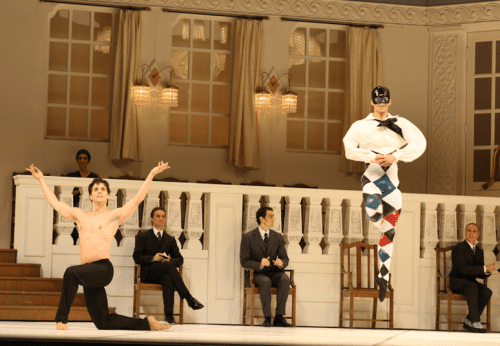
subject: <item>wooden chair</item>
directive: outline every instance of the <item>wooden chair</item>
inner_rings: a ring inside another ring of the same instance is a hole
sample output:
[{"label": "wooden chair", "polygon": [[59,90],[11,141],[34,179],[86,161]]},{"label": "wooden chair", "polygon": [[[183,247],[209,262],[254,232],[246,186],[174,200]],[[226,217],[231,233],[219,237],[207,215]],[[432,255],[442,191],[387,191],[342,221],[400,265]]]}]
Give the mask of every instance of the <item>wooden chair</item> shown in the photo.
[{"label": "wooden chair", "polygon": [[[162,285],[160,284],[142,283],[140,278],[141,270],[141,265],[137,264],[135,265],[134,284],[134,293],[133,314],[134,318],[139,318],[140,315],[164,315],[164,313],[140,313],[140,299],[142,291],[158,291],[162,292]],[[179,313],[173,313],[173,316],[179,316],[179,324],[183,324],[183,300],[181,297],[180,304]],[[182,277],[182,265],[179,268],[179,273]]]},{"label": "wooden chair", "polygon": [[[245,277],[249,274],[250,283],[250,287],[245,287],[244,290],[243,313],[243,320],[242,325],[245,326],[246,325],[247,303],[247,295],[251,295],[250,310],[250,325],[253,326],[255,318],[264,318],[264,316],[255,316],[255,297],[260,295],[259,288],[255,286],[254,277],[254,269],[244,269]],[[294,282],[294,270],[285,269],[285,272],[289,272],[290,280],[289,296],[292,295],[292,316],[282,316],[286,319],[292,319],[292,325],[296,327],[296,286]],[[271,291],[271,295],[277,295],[277,288],[272,286]]]},{"label": "wooden chair", "polygon": [[[346,320],[343,316],[343,302],[345,298],[349,298],[350,302],[349,324],[349,328],[353,328],[353,321],[372,321],[371,327],[374,328],[377,321],[382,322],[389,322],[389,329],[393,329],[394,320],[393,316],[394,312],[393,300],[394,294],[394,290],[391,285],[390,275],[389,277],[388,288],[385,299],[389,299],[389,319],[376,319],[378,298],[379,294],[378,285],[374,282],[374,278],[378,275],[378,260],[377,245],[369,245],[363,242],[355,242],[350,244],[340,243],[340,250],[341,273],[340,278],[340,303],[339,326],[341,329],[344,320]],[[353,319],[354,309],[354,298],[373,298],[373,306],[372,319]],[[351,250],[355,250],[354,256],[351,256]],[[345,262],[345,254],[347,254],[347,265]],[[355,263],[350,263],[353,258]],[[366,263],[362,260],[366,257]],[[363,274],[367,280],[363,280]],[[363,256],[364,251],[368,252]]]},{"label": "wooden chair", "polygon": [[[448,323],[448,331],[451,331],[452,324],[458,324],[462,325],[464,321],[451,321],[452,313],[452,301],[466,301],[466,297],[460,294],[451,292],[449,272],[451,270],[451,266],[447,266],[447,253],[450,252],[448,256],[449,261],[451,256],[451,250],[456,246],[450,246],[445,248],[435,247],[436,255],[436,286],[437,290],[436,309],[436,322],[435,331],[439,330],[439,323]],[[447,321],[439,321],[440,313],[440,305],[441,301],[448,301]],[[491,331],[491,299],[487,305],[486,309],[487,317],[486,315],[487,320],[486,324],[488,331]],[[487,285],[487,278],[484,279],[484,284]]]}]

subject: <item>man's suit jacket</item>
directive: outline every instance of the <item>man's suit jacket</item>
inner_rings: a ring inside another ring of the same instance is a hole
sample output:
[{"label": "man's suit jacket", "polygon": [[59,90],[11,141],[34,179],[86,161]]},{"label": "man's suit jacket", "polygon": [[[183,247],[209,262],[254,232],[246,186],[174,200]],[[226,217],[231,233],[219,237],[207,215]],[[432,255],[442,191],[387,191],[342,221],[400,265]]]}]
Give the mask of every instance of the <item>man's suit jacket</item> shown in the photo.
[{"label": "man's suit jacket", "polygon": [[278,257],[282,260],[283,264],[282,270],[288,266],[289,260],[285,247],[286,244],[282,234],[279,233],[272,230],[269,231],[269,238],[267,244],[263,240],[258,228],[246,233],[242,237],[240,249],[240,263],[243,268],[253,268],[257,273],[260,272],[260,267],[262,258],[270,257],[269,260],[272,266],[272,261]]},{"label": "man's suit jacket", "polygon": [[466,239],[464,241],[456,245],[452,252],[452,269],[450,273],[450,285],[453,290],[455,290],[454,279],[465,279],[469,281],[476,281],[476,278],[481,278],[483,279],[488,276],[484,271],[484,255],[483,250],[476,245],[475,255]]},{"label": "man's suit jacket", "polygon": [[149,268],[153,263],[152,260],[156,254],[165,252],[166,254],[171,256],[170,262],[172,262],[176,267],[180,267],[183,263],[183,257],[180,252],[175,238],[171,236],[164,230],[161,245],[153,229],[151,229],[140,233],[136,237],[135,250],[134,248],[133,256],[135,263],[141,265],[141,280],[145,280],[147,276]]}]

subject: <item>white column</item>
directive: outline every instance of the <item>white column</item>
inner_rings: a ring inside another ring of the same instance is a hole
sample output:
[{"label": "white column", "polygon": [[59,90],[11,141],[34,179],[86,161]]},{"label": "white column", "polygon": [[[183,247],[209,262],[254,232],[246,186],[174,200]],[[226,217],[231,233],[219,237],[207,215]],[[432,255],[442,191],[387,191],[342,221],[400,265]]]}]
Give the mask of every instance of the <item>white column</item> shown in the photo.
[{"label": "white column", "polygon": [[202,192],[196,192],[192,191],[190,192],[186,192],[187,198],[188,198],[186,206],[186,215],[185,228],[184,233],[186,238],[186,242],[184,244],[184,249],[200,250],[203,249],[201,242],[199,241],[204,231],[202,227],[202,204],[201,200]]},{"label": "white column", "polygon": [[[133,252],[135,245],[135,237],[140,230],[139,221],[139,215],[138,208],[136,208],[131,216],[121,225],[120,230],[123,237],[121,243],[121,247],[131,247]],[[123,195],[123,204],[125,204],[135,197],[139,189],[125,188],[122,189]],[[112,246],[117,246],[116,240],[114,240]]]},{"label": "white column", "polygon": [[492,263],[496,261],[496,257],[493,251],[497,244],[496,240],[495,219],[495,213],[494,213],[496,206],[494,205],[478,205],[478,213],[477,222],[480,231],[479,238],[479,246],[483,249],[484,253],[484,260],[485,264]]},{"label": "white column", "polygon": [[439,241],[439,246],[443,248],[446,247],[457,244],[458,241],[457,236],[457,215],[456,211],[457,203],[439,203],[438,208],[438,219]]},{"label": "white column", "polygon": [[260,203],[261,195],[259,194],[250,194],[248,195],[244,195],[243,223],[243,232],[246,233],[258,227],[258,224],[256,218],[256,214],[260,207]]},{"label": "white column", "polygon": [[465,228],[467,224],[472,223],[476,223],[476,214],[475,209],[476,211],[477,204],[458,204],[458,213],[457,217],[458,221],[458,242],[461,242],[465,240]]},{"label": "white column", "polygon": [[439,240],[438,236],[437,219],[437,202],[424,202],[422,204],[420,244],[421,250],[421,258],[435,258],[435,248]]},{"label": "white column", "polygon": [[181,248],[179,238],[183,231],[182,226],[181,201],[180,197],[183,191],[166,191],[167,199],[165,204],[166,210],[167,219],[166,224],[166,230],[168,234],[175,238],[179,249]]},{"label": "white column", "polygon": [[301,197],[293,196],[285,196],[286,203],[285,210],[284,233],[284,238],[287,244],[286,246],[288,254],[294,253],[301,254],[302,250],[299,244],[302,237],[302,216]]},{"label": "white column", "polygon": [[155,190],[150,188],[145,199],[143,203],[143,210],[141,230],[148,230],[152,228],[151,215],[151,211],[156,207],[160,207],[160,190]]},{"label": "white column", "polygon": [[344,232],[344,242],[347,243],[358,242],[363,240],[363,232],[362,228],[363,218],[367,217],[362,212],[361,203],[362,205],[362,198],[361,196],[358,198],[352,198],[348,201],[348,205],[346,208],[346,216]]},{"label": "white column", "polygon": [[282,223],[282,219],[281,215],[282,215],[281,205],[280,200],[281,202],[281,196],[271,195],[267,195],[269,196],[265,196],[266,202],[266,206],[272,208],[275,216],[275,220],[273,229],[274,231],[282,233],[283,231]]},{"label": "white column", "polygon": [[[57,236],[54,243],[57,245],[73,245],[73,238],[70,236],[75,226],[73,221],[71,221],[65,218],[56,211],[56,222],[54,226]],[[60,186],[59,189],[58,200],[61,202],[73,207],[73,194],[72,196],[73,187],[69,186]]]},{"label": "white column", "polygon": [[332,198],[325,198],[325,215],[324,238],[325,243],[327,244],[323,252],[325,254],[329,254],[340,255],[340,250],[339,245],[343,238],[342,225],[342,209],[341,204],[343,199],[341,198],[336,199]]},{"label": "white column", "polygon": [[321,204],[322,198],[320,197],[306,197],[305,199],[307,204],[305,217],[304,238],[306,245],[304,248],[304,254],[322,254],[322,250],[320,246],[321,239],[323,238],[322,215],[322,208]]}]

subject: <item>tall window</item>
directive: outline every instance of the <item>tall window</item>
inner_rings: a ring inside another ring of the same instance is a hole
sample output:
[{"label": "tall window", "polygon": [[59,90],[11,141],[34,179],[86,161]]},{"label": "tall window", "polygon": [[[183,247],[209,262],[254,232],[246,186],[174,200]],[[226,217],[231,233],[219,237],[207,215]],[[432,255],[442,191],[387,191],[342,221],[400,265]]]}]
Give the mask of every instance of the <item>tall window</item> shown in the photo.
[{"label": "tall window", "polygon": [[173,28],[171,64],[173,68],[172,83],[179,88],[179,106],[170,110],[169,143],[189,145],[216,146],[222,146],[227,147],[229,143],[229,130],[231,97],[232,41],[234,23],[231,19],[223,20],[207,20],[205,16],[204,20],[181,18]]},{"label": "tall window", "polygon": [[[472,92],[468,93],[467,111],[468,127],[467,156],[468,184],[471,184],[473,190],[481,191],[481,183],[488,181],[492,171],[494,161],[493,156],[495,150],[500,144],[500,46],[499,31],[469,34],[469,72],[468,89]],[[489,188],[497,190],[498,186]]]},{"label": "tall window", "polygon": [[346,100],[346,30],[340,27],[333,29],[310,27],[297,27],[289,37],[289,55],[288,64],[291,77],[291,89],[298,94],[298,102],[297,113],[287,115],[287,150],[340,153]]},{"label": "tall window", "polygon": [[87,11],[60,9],[50,20],[48,84],[48,100],[45,138],[55,138],[97,140],[109,140],[110,99],[113,71],[112,67],[116,40],[116,27],[117,17],[115,13],[104,10],[95,11],[91,10]]}]

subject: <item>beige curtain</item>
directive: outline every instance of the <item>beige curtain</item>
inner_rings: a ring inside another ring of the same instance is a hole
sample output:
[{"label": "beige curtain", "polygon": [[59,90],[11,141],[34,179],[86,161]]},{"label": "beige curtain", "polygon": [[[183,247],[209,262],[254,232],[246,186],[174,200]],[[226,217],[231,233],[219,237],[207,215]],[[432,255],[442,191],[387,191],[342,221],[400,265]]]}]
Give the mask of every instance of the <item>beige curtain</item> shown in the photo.
[{"label": "beige curtain", "polygon": [[[374,110],[371,104],[371,93],[374,88],[379,85],[383,85],[382,60],[382,53],[380,39],[378,29],[350,27],[348,34],[349,38],[348,49],[348,73],[346,105],[343,134],[345,135],[352,124],[356,121],[364,118]],[[356,173],[360,173],[364,172],[364,163],[350,160],[345,157],[344,147],[342,146],[340,172]]]},{"label": "beige curtain", "polygon": [[132,103],[130,96],[130,89],[133,84],[142,78],[142,74],[140,66],[141,58],[141,15],[140,11],[122,10],[120,14],[119,30],[115,61],[113,95],[110,134],[110,142],[109,155],[110,159],[128,159],[136,161],[142,161],[143,159],[138,126],[137,107]]},{"label": "beige curtain", "polygon": [[257,116],[254,109],[254,96],[256,88],[259,84],[261,79],[262,67],[263,25],[261,21],[245,19],[238,19],[236,24],[235,33],[234,65],[233,72],[232,88],[231,111],[231,121],[229,151],[229,163],[240,168],[251,168],[256,169],[260,168],[259,141],[258,133]]}]

